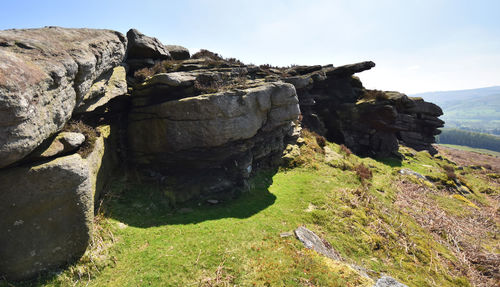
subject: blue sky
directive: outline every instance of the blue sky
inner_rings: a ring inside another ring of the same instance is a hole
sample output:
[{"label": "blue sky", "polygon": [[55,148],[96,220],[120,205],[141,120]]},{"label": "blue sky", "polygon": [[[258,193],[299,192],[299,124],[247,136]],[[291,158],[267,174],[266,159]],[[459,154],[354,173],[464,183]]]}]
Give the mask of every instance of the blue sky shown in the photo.
[{"label": "blue sky", "polygon": [[236,57],[247,63],[280,65],[301,64],[328,64],[341,65],[366,60],[373,60],[378,66],[359,75],[366,87],[387,90],[396,90],[407,93],[484,87],[500,84],[500,0],[483,1],[439,0],[428,1],[404,0],[299,1],[242,1],[201,1],[127,1],[102,0],[98,1],[3,1],[0,13],[0,29],[41,27],[50,25],[72,27],[109,28],[124,33],[132,26],[146,34],[157,37],[165,44],[180,44],[194,52],[201,48],[209,49],[226,57]]}]

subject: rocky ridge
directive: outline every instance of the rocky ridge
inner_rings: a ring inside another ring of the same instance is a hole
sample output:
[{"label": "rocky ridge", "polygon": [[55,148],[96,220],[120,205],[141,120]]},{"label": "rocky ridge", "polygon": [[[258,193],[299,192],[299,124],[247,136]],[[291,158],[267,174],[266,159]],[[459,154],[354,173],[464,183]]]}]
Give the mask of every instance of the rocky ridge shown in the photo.
[{"label": "rocky ridge", "polygon": [[[165,177],[174,177],[182,185],[175,197],[180,202],[196,197],[230,194],[246,188],[246,181],[258,168],[279,166],[284,154],[293,150],[303,126],[333,141],[344,144],[356,153],[372,156],[397,155],[397,144],[402,143],[419,150],[433,151],[431,144],[443,123],[437,118],[443,112],[435,105],[394,92],[367,91],[353,74],[375,67],[373,61],[343,66],[297,66],[286,68],[246,65],[234,59],[225,59],[214,53],[202,51],[190,57],[189,51],[183,47],[171,45],[164,46],[158,39],[149,37],[133,29],[125,36],[115,31],[48,27],[40,29],[0,31],[0,219],[0,227],[7,232],[0,237],[1,275],[14,280],[25,279],[79,258],[87,247],[91,234],[95,203],[120,158],[123,166],[141,171],[148,170]],[[12,184],[22,177],[24,182],[17,186]]]}]

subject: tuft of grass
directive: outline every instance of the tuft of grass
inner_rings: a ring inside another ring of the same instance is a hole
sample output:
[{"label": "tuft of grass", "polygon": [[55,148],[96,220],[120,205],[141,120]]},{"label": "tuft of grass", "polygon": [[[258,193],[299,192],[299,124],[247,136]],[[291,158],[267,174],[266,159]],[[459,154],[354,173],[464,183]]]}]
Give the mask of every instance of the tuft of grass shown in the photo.
[{"label": "tuft of grass", "polygon": [[207,59],[212,60],[211,64],[215,65],[223,63],[226,63],[232,65],[245,65],[241,61],[235,58],[225,58],[218,54],[205,49],[201,49],[201,50],[197,52],[190,57],[193,59]]},{"label": "tuft of grass", "polygon": [[233,77],[224,74],[220,75],[199,75],[194,82],[195,94],[207,94],[238,89],[243,89],[247,88],[247,74],[242,72],[237,75]]},{"label": "tuft of grass", "polygon": [[387,94],[385,92],[378,90],[369,90],[365,89],[364,92],[364,93],[360,101],[361,102],[376,101],[387,100],[388,98]]},{"label": "tuft of grass", "polygon": [[326,139],[322,136],[315,134],[315,139],[317,144],[322,148],[324,148],[326,145]]},{"label": "tuft of grass", "polygon": [[369,167],[366,166],[362,163],[361,163],[356,166],[355,167],[354,169],[357,175],[361,182],[362,183],[364,184],[373,177],[372,172]]},{"label": "tuft of grass", "polygon": [[300,147],[300,156],[296,157],[290,162],[288,163],[288,167],[292,168],[295,167],[306,167],[319,168],[318,164],[324,156],[324,149],[319,145],[318,141],[322,144],[322,139],[318,140],[321,136],[314,132],[312,132],[307,129],[303,129],[301,136],[305,143]]},{"label": "tuft of grass", "polygon": [[452,180],[456,180],[457,179],[457,175],[455,173],[455,169],[450,165],[444,165],[443,168],[448,179]]},{"label": "tuft of grass", "polygon": [[57,285],[67,285],[70,281],[72,286],[79,285],[88,284],[102,272],[107,267],[113,267],[115,264],[116,258],[110,254],[110,249],[117,241],[113,235],[112,228],[100,212],[94,219],[93,229],[91,241],[86,251],[80,260],[75,264],[71,265],[53,281]]},{"label": "tuft of grass", "polygon": [[199,59],[206,58],[214,60],[224,60],[224,58],[218,54],[205,49],[201,49],[201,50],[195,53],[190,57],[193,59]]},{"label": "tuft of grass", "polygon": [[183,61],[175,60],[164,60],[160,62],[158,62],[151,67],[146,67],[138,70],[134,72],[134,78],[135,78],[141,82],[145,81],[148,78],[156,74],[162,73],[173,72],[177,71],[181,65]]},{"label": "tuft of grass", "polygon": [[70,121],[63,127],[62,131],[73,132],[77,132],[82,134],[85,136],[85,140],[83,144],[78,148],[77,153],[81,155],[82,158],[85,158],[93,151],[96,139],[99,135],[99,132],[97,130],[81,121]]},{"label": "tuft of grass", "polygon": [[156,74],[154,70],[150,68],[143,68],[134,72],[134,78],[135,78],[142,82],[143,81],[144,81],[148,78]]},{"label": "tuft of grass", "polygon": [[348,147],[343,144],[340,145],[340,150],[345,156],[349,157],[352,153],[352,152]]}]

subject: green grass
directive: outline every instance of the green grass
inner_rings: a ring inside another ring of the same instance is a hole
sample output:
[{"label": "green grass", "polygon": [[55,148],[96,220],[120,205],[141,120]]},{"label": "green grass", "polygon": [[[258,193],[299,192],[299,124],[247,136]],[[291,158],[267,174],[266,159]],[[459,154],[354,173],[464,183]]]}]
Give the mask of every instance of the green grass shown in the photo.
[{"label": "green grass", "polygon": [[[398,191],[393,183],[402,178],[397,172],[401,167],[410,168],[425,175],[444,174],[441,166],[445,162],[434,158],[425,152],[414,153],[402,161],[388,160],[376,161],[372,159],[343,155],[343,168],[333,167],[331,163],[324,162],[321,152],[310,142],[301,148],[302,156],[299,167],[274,171],[263,171],[251,180],[251,189],[234,200],[212,205],[201,202],[192,202],[185,206],[178,206],[174,209],[162,191],[154,187],[117,180],[112,185],[109,198],[104,205],[104,215],[98,225],[102,240],[111,244],[102,250],[89,250],[83,260],[59,274],[39,278],[38,284],[46,286],[316,286],[372,286],[373,282],[352,269],[346,263],[353,263],[371,270],[369,274],[375,279],[382,274],[387,274],[410,286],[470,286],[468,279],[453,271],[451,267],[459,264],[455,254],[425,229],[404,209],[396,206]],[[327,259],[305,248],[293,236],[281,238],[279,233],[292,231],[303,224],[328,241],[345,259],[345,263]],[[467,203],[454,196],[432,195],[451,215],[467,208]],[[374,177],[364,184],[350,168],[361,163],[368,166]],[[329,147],[341,155],[340,146],[328,143]],[[402,153],[412,153],[408,148]]]},{"label": "green grass", "polygon": [[485,149],[475,148],[470,147],[466,146],[459,145],[445,144],[440,144],[440,145],[451,148],[467,151],[470,151],[479,153],[492,155],[496,156],[500,156],[500,152],[493,151]]}]

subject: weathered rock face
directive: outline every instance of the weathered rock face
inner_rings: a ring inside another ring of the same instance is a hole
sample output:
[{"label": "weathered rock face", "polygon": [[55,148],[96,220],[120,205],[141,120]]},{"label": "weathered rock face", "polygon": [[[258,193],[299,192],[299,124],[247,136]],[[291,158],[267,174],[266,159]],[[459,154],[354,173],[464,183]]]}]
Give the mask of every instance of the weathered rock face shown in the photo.
[{"label": "weathered rock face", "polygon": [[98,109],[105,106],[113,99],[119,96],[125,95],[127,92],[126,72],[124,66],[117,66],[97,79],[84,97],[84,101],[74,111],[75,114],[90,113],[94,112]]},{"label": "weathered rock face", "polygon": [[16,162],[31,152],[44,140],[59,130],[70,118],[75,107],[83,106],[87,100],[86,95],[94,81],[120,64],[125,56],[126,39],[120,33],[108,30],[80,29],[69,29],[53,27],[39,29],[17,30],[0,30],[0,168]]},{"label": "weathered rock face", "polygon": [[298,102],[293,85],[282,83],[274,83],[239,91],[230,91],[184,98],[180,100],[169,101],[151,106],[133,108],[131,113],[129,129],[131,149],[138,155],[148,155],[156,158],[158,153],[168,150],[172,152],[196,148],[209,148],[219,146],[232,141],[245,140],[255,136],[260,129],[268,131],[285,124],[289,121],[297,119],[299,113]]},{"label": "weathered rock face", "polygon": [[39,163],[20,166],[13,168],[0,170],[0,228],[2,232],[0,239],[0,274],[12,280],[24,279],[36,276],[39,272],[65,264],[80,257],[86,250],[91,235],[94,211],[94,199],[103,187],[104,178],[110,167],[109,155],[110,151],[106,151],[106,142],[109,136],[109,127],[100,128],[101,135],[96,141],[92,152],[87,158],[83,158],[78,154],[74,154]]},{"label": "weathered rock face", "polygon": [[209,78],[213,79],[222,78],[224,74],[229,77],[233,71],[216,71],[173,72],[155,75],[136,87],[132,95],[132,108],[129,114],[128,134],[130,158],[133,163],[140,166],[159,169],[167,173],[212,174],[225,182],[223,188],[228,189],[240,184],[243,180],[249,177],[255,163],[273,156],[280,156],[285,147],[285,138],[293,133],[293,123],[297,120],[300,113],[294,85],[281,82],[271,82],[251,83],[248,87],[232,89],[209,94],[197,95],[196,84],[201,79]]},{"label": "weathered rock face", "polygon": [[396,92],[367,91],[353,74],[374,67],[374,62],[363,62],[356,64],[338,67],[326,66],[296,67],[289,70],[288,75],[284,77],[284,81],[294,84],[298,92],[303,119],[303,125],[335,142],[344,144],[356,153],[362,155],[380,157],[397,155],[398,144],[402,143],[418,150],[428,150],[432,153],[436,152],[431,144],[434,143],[434,136],[440,133],[438,128],[443,126],[444,122],[437,118],[443,113],[438,106],[419,99],[413,99]]},{"label": "weathered rock face", "polygon": [[378,99],[363,99],[356,103],[344,104],[345,109],[337,113],[340,122],[337,126],[342,127],[340,132],[345,144],[355,152],[359,154],[371,156],[385,156],[396,155],[400,143],[418,150],[427,150],[432,153],[436,152],[431,144],[434,143],[434,136],[441,132],[437,129],[443,126],[443,122],[437,118],[442,114],[441,109],[435,105],[419,99],[412,99],[403,94],[395,92],[378,92]]}]

